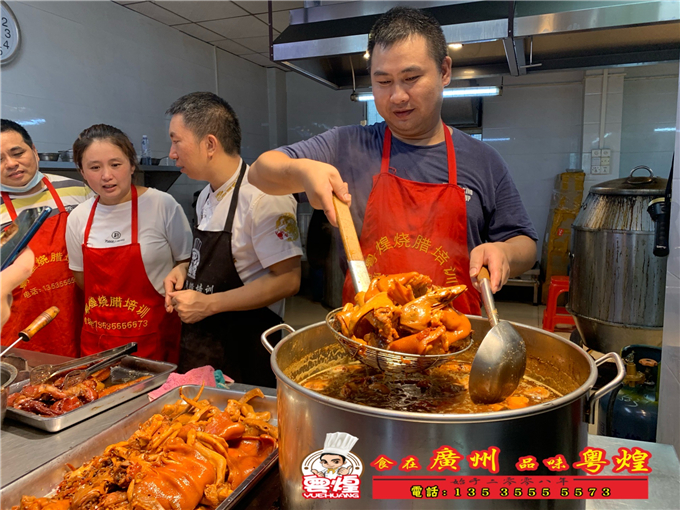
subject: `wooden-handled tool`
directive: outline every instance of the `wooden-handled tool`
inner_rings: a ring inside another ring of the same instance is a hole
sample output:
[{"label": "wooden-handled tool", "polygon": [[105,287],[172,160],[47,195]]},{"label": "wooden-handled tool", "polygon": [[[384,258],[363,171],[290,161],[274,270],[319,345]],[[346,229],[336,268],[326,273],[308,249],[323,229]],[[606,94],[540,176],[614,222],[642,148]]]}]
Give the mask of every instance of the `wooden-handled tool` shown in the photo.
[{"label": "wooden-handled tool", "polygon": [[370,277],[367,270],[359,241],[350,211],[349,206],[333,195],[333,200],[340,232],[347,258],[348,264],[354,287],[356,292],[364,292],[368,289],[370,282]]},{"label": "wooden-handled tool", "polygon": [[1,357],[8,351],[21,341],[28,341],[39,331],[53,320],[57,316],[60,311],[58,307],[53,306],[40,314],[30,325],[23,330],[19,332],[19,338],[0,354]]}]

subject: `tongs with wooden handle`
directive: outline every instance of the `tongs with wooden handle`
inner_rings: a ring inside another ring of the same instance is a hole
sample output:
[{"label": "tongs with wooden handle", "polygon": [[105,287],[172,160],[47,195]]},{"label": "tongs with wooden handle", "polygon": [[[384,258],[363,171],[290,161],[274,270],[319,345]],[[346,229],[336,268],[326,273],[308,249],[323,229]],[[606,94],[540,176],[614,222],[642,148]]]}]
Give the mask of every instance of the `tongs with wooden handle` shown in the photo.
[{"label": "tongs with wooden handle", "polygon": [[367,291],[370,284],[370,279],[352,217],[349,206],[334,195],[333,196],[333,201],[336,213],[337,221],[339,228],[347,259],[349,270],[356,293]]},{"label": "tongs with wooden handle", "polygon": [[57,316],[60,311],[58,307],[53,306],[40,314],[27,328],[19,332],[19,338],[10,345],[10,346],[0,353],[0,357],[4,355],[18,343],[23,340],[27,342],[39,331],[52,321]]}]

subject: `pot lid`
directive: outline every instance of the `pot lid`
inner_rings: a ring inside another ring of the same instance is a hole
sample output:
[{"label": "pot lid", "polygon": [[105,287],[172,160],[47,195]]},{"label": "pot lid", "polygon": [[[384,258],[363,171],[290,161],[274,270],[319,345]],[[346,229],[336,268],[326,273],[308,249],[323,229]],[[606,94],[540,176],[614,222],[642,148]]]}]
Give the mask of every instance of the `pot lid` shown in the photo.
[{"label": "pot lid", "polygon": [[[635,167],[627,178],[611,180],[591,187],[590,193],[605,195],[637,195],[664,196],[667,183],[667,179],[654,176],[652,169],[646,166],[643,165]],[[639,171],[639,175],[633,175],[639,170],[647,170],[648,176]]]}]

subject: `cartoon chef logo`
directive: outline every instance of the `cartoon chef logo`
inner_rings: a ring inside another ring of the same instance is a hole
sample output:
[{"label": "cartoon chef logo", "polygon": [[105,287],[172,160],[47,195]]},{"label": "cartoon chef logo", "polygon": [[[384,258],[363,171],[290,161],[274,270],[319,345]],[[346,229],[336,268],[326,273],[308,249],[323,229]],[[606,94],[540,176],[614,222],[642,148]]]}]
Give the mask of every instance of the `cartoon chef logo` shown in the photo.
[{"label": "cartoon chef logo", "polygon": [[303,484],[303,496],[308,499],[360,499],[360,477],[363,471],[363,465],[361,459],[350,451],[359,439],[347,433],[341,432],[327,433],[324,445],[324,449],[316,451],[306,457],[302,464]]},{"label": "cartoon chef logo", "polygon": [[200,250],[202,243],[201,238],[195,238],[193,244],[191,261],[188,269],[187,274],[190,278],[195,279],[196,275],[197,268],[200,262]]},{"label": "cartoon chef logo", "polygon": [[279,239],[292,242],[296,241],[299,237],[299,231],[296,219],[294,215],[290,213],[286,213],[278,217],[276,223],[275,234]]}]

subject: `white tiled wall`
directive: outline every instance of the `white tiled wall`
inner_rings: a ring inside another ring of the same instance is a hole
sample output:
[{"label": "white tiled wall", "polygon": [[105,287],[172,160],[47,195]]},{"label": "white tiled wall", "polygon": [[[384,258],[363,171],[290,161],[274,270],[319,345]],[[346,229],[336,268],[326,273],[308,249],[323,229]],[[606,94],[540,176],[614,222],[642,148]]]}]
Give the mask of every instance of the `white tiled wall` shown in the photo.
[{"label": "white tiled wall", "polygon": [[[108,123],[120,128],[128,135],[139,151],[142,135],[149,135],[152,157],[161,158],[167,156],[169,147],[167,108],[181,95],[195,91],[215,91],[232,104],[240,118],[243,134],[242,154],[249,163],[269,147],[266,70],[109,1],[88,2],[10,2],[21,28],[23,41],[20,53],[14,61],[2,68],[2,117],[21,121],[31,134],[40,153],[69,149],[81,130],[95,123]],[[182,175],[169,190],[181,204],[190,218],[193,192],[205,186]]]},{"label": "white tiled wall", "polygon": [[293,72],[288,72],[286,76],[287,100],[287,121],[288,135],[287,140],[288,144],[303,140],[337,126],[358,124],[365,119],[364,103],[351,102],[349,90],[336,91]]},{"label": "white tiled wall", "polygon": [[[586,178],[584,182],[584,199],[588,193],[591,186],[614,179],[618,178],[621,153],[621,141],[624,73],[621,69],[607,70],[606,99],[604,125],[604,140],[600,140],[602,116],[601,109],[602,105],[604,74],[603,70],[588,71],[584,77],[585,83],[583,103],[582,163],[581,167],[586,173]],[[591,174],[591,150],[603,148],[611,150],[610,174]]]},{"label": "white tiled wall", "polygon": [[[676,452],[680,455],[680,270],[680,191],[680,161],[676,158],[674,168],[673,188],[675,192],[672,200],[670,238],[670,251],[667,268],[663,344],[661,364],[659,407],[659,417],[657,429],[657,441],[663,443],[674,445]],[[676,153],[680,153],[680,91],[676,90],[676,128],[674,143]]]},{"label": "white tiled wall", "polygon": [[631,169],[639,165],[646,165],[653,169],[655,174],[665,178],[669,175],[671,159],[674,147],[676,120],[676,109],[678,93],[678,63],[627,69],[623,92],[622,139],[620,177],[627,176]]},{"label": "white tiled wall", "polygon": [[[678,79],[678,64],[658,64],[609,70],[604,147],[612,149],[612,173],[608,175],[590,175],[590,150],[599,148],[600,116],[602,89],[602,70],[547,73],[516,77],[505,77],[502,96],[484,98],[483,139],[500,152],[507,164],[541,240],[545,231],[554,177],[568,168],[583,168],[587,172],[584,197],[592,184],[618,178],[638,164],[648,164],[659,175],[668,176],[675,132]],[[479,84],[498,85],[490,81]]]},{"label": "white tiled wall", "polygon": [[[554,83],[532,83],[530,77],[515,80],[513,84],[504,86],[503,95],[484,99],[483,140],[496,149],[505,160],[541,241],[544,235],[555,176],[569,168],[580,168],[583,91],[582,73],[560,73],[554,75]],[[538,254],[540,258],[540,241]]]},{"label": "white tiled wall", "polygon": [[187,92],[198,90],[214,90],[214,67],[211,47],[112,2],[10,2],[21,27],[23,41],[19,55],[12,63],[2,68],[2,116],[23,121],[34,120],[36,124],[27,126],[39,151],[45,152],[68,149],[81,130],[94,123],[104,122],[117,126],[126,132],[138,149],[143,134],[149,135],[153,158],[166,156],[169,145],[165,111],[174,99]]}]

